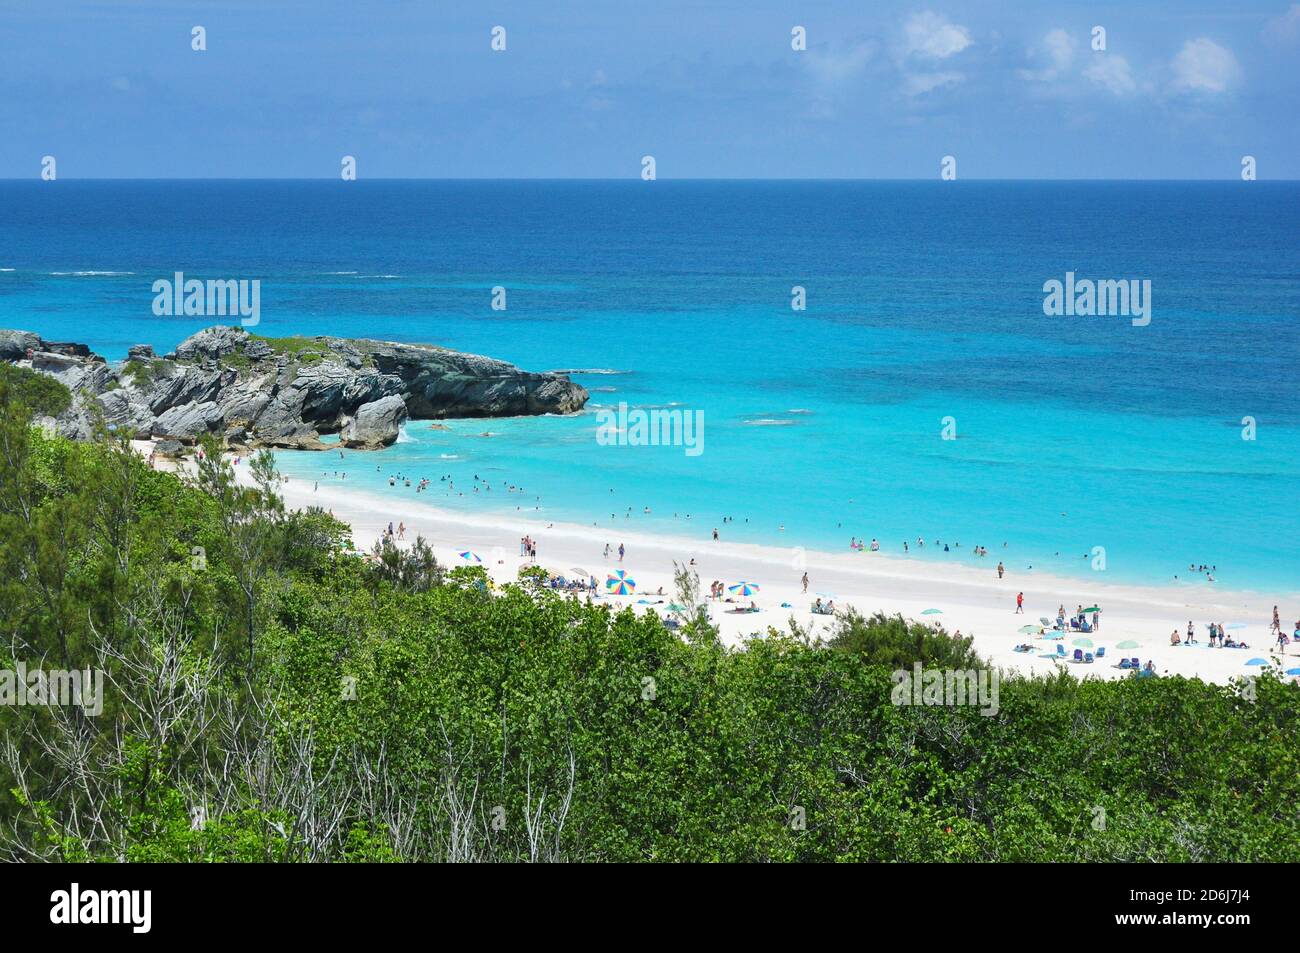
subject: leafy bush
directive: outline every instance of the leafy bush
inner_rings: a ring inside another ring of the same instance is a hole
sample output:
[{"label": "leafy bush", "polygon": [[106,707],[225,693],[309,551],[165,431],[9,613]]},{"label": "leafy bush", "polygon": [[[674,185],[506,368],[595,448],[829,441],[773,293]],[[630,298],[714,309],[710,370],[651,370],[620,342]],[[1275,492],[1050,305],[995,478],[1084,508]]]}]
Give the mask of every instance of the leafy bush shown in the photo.
[{"label": "leafy bush", "polygon": [[27,408],[29,412],[37,416],[57,416],[70,406],[72,398],[71,390],[52,376],[26,368],[0,361],[0,404],[19,404]]}]

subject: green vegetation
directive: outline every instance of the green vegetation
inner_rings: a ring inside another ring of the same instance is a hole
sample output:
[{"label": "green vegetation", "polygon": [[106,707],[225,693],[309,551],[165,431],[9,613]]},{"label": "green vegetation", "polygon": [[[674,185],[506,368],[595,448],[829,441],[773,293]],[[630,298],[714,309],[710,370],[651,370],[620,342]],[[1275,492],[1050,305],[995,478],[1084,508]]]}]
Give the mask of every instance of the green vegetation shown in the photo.
[{"label": "green vegetation", "polygon": [[426,546],[353,553],[341,525],[323,512],[286,513],[273,492],[277,478],[266,454],[254,459],[255,486],[237,485],[213,446],[193,482],[150,469],[121,442],[73,444],[31,428],[0,380],[0,667],[104,668],[109,674],[101,715],[70,707],[0,706],[0,858],[170,861],[607,860],[1293,860],[1300,851],[1300,689],[1270,676],[1230,688],[1177,678],[1077,682],[1068,676],[1002,679],[996,716],[972,706],[910,707],[891,704],[891,669],[908,665],[979,666],[968,642],[896,617],[848,618],[830,647],[776,631],[741,651],[723,649],[707,622],[689,612],[678,635],[656,619],[527,586],[491,587],[481,566],[440,567]]},{"label": "green vegetation", "polygon": [[312,337],[294,336],[275,338],[249,334],[251,338],[260,341],[271,347],[277,353],[291,357],[303,363],[312,363],[322,360],[325,356],[333,353],[324,340]]},{"label": "green vegetation", "polygon": [[131,376],[138,387],[147,387],[154,382],[163,366],[171,363],[159,360],[151,361],[143,361],[136,359],[126,361],[122,368],[121,376]]},{"label": "green vegetation", "polygon": [[38,416],[56,416],[64,411],[71,404],[72,394],[66,386],[51,376],[6,362],[0,362],[0,387],[6,395],[6,406],[11,401],[24,406],[32,414]]}]

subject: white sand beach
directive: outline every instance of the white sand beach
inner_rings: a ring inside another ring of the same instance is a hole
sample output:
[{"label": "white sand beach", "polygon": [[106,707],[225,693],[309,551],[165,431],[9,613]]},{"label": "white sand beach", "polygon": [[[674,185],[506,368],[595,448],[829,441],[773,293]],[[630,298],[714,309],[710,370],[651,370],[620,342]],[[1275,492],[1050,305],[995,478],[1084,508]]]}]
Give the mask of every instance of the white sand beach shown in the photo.
[{"label": "white sand beach", "polygon": [[[281,491],[289,509],[319,506],[351,525],[355,546],[369,551],[388,525],[405,523],[405,546],[421,534],[446,566],[466,565],[459,552],[474,551],[496,582],[514,581],[522,564],[520,538],[528,534],[537,545],[537,564],[572,579],[580,568],[600,583],[599,602],[662,613],[674,598],[673,563],[693,564],[706,594],[711,581],[758,583],[760,591],[733,603],[710,601],[708,610],[726,645],[737,646],[774,628],[787,631],[791,621],[817,636],[829,635],[835,618],[810,612],[814,598],[832,598],[837,609],[851,606],[865,614],[879,611],[942,624],[947,630],[973,636],[977,652],[997,667],[1047,673],[1060,665],[1079,677],[1117,678],[1129,674],[1117,666],[1121,656],[1154,662],[1158,674],[1179,674],[1221,683],[1261,671],[1245,662],[1262,657],[1278,669],[1300,667],[1300,647],[1292,642],[1282,656],[1270,631],[1273,604],[1279,604],[1284,629],[1289,635],[1300,612],[1300,597],[1216,590],[1212,592],[1111,584],[1099,572],[1095,582],[1042,575],[996,577],[996,552],[975,567],[945,565],[863,551],[832,553],[711,540],[711,528],[702,525],[697,539],[558,523],[512,515],[451,513],[421,501],[413,487],[395,486],[392,498],[331,483],[318,485],[286,478]],[[1020,627],[1056,617],[1059,605],[1070,615],[1076,607],[1095,605],[1102,609],[1098,631],[1054,638],[1019,632]],[[1105,657],[1086,665],[1042,656],[1062,645],[1071,657],[1079,637],[1105,648]],[[607,573],[622,568],[636,581],[636,595],[614,596],[603,592]],[[1229,627],[1229,634],[1250,648],[1208,648],[1208,624],[1212,621]],[[1195,626],[1197,645],[1170,645],[1171,630],[1185,634],[1189,619]],[[740,614],[732,611],[753,601],[760,611]],[[1016,595],[1024,591],[1024,614],[1016,614]],[[1035,645],[1031,654],[1013,650],[1023,642]],[[1139,647],[1119,650],[1117,644],[1132,640]],[[242,481],[248,479],[247,466],[235,467]],[[801,590],[803,572],[810,578],[807,595]],[[621,564],[616,551],[621,543],[627,552]]]}]

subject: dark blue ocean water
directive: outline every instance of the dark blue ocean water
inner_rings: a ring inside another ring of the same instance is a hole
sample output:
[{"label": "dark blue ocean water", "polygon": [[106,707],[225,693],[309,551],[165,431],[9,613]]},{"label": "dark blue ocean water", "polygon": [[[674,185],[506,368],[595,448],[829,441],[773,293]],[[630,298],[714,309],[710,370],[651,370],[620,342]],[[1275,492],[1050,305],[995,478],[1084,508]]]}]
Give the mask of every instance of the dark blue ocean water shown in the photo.
[{"label": "dark blue ocean water", "polygon": [[[351,453],[349,484],[388,492],[388,475],[455,476],[459,492],[477,476],[524,486],[526,494],[431,495],[430,502],[477,509],[541,506],[536,516],[703,535],[730,514],[729,538],[831,549],[876,536],[890,552],[924,535],[925,557],[966,561],[979,543],[1015,567],[1088,574],[1092,547],[1102,546],[1113,581],[1169,581],[1192,563],[1216,564],[1219,586],[1300,590],[1300,183],[910,182],[0,182],[0,325],[88,343],[111,359],[138,342],[165,350],[212,320],[153,316],[151,282],[182,270],[187,277],[261,279],[261,334],[343,334],[432,343],[506,358],[530,369],[576,368],[619,373],[577,374],[596,404],[703,410],[705,450],[598,445],[594,416],[454,423],[445,432],[416,421],[398,446],[365,459]],[[1124,317],[1045,317],[1042,284],[1071,270],[1081,278],[1151,280],[1152,322],[1140,328]],[[303,477],[338,469],[338,460],[282,454],[282,467]],[[807,288],[807,311],[791,311],[792,286]],[[492,287],[507,288],[507,311],[490,309]],[[941,440],[941,418],[954,417],[958,440]],[[1257,420],[1257,440],[1241,439],[1245,416]],[[963,547],[936,555],[934,539]]]}]

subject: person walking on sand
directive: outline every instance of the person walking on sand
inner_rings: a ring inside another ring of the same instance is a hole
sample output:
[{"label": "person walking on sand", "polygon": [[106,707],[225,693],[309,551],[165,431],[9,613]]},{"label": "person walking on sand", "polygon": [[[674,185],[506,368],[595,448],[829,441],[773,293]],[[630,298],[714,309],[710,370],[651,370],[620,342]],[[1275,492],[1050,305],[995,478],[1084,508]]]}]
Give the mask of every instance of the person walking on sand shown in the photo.
[{"label": "person walking on sand", "polygon": [[619,562],[622,563],[624,559],[625,551],[624,544],[620,543],[618,550]]},{"label": "person walking on sand", "polygon": [[1023,592],[1018,592],[1016,599],[1016,605],[1017,603],[1016,612],[1018,614],[1023,614],[1023,605],[1024,597]]},{"label": "person walking on sand", "polygon": [[1000,561],[997,568],[997,574],[999,579],[1002,579],[1005,571],[1004,564]]},{"label": "person walking on sand", "polygon": [[802,590],[804,594],[808,591],[809,579],[808,575],[805,571],[802,576]]},{"label": "person walking on sand", "polygon": [[1276,604],[1273,608],[1273,617],[1272,626],[1273,630],[1280,633],[1282,628],[1281,626],[1279,612],[1279,608]]}]

